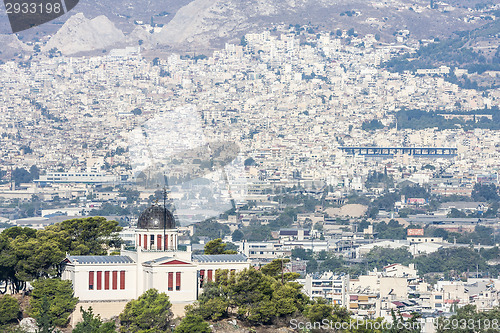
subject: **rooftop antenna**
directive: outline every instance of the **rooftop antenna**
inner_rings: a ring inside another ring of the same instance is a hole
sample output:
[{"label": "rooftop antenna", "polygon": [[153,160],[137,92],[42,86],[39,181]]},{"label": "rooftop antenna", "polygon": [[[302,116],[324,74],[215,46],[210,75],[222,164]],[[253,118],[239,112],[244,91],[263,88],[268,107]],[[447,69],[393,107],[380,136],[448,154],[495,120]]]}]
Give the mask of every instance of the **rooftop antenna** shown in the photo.
[{"label": "rooftop antenna", "polygon": [[166,205],[167,199],[168,194],[166,186],[167,184],[165,179],[165,185],[163,188],[163,211],[164,218],[163,231],[163,247],[165,250],[166,244],[165,238],[166,236],[166,231],[167,213],[167,209]]},{"label": "rooftop antenna", "polygon": [[168,195],[167,188],[167,181],[165,178],[165,186],[163,186],[163,247],[165,250],[165,237],[167,226],[167,199]]},{"label": "rooftop antenna", "polygon": [[[166,181],[165,179],[165,184],[162,189],[161,192],[161,193],[163,197],[163,220],[164,218],[163,225],[163,248],[166,249],[165,238],[166,240],[166,231],[167,213],[167,209],[166,205],[168,196],[168,192],[166,187],[167,185]],[[156,199],[156,203],[158,204],[158,199]],[[159,187],[159,183],[157,186]]]}]

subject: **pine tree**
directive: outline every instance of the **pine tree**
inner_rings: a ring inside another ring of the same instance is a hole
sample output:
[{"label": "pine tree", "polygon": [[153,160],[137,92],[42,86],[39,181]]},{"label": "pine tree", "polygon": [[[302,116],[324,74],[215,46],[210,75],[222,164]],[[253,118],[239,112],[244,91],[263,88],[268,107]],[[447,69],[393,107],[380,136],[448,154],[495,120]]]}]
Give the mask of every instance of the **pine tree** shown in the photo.
[{"label": "pine tree", "polygon": [[114,322],[103,323],[99,315],[94,315],[92,308],[93,307],[89,307],[88,310],[83,309],[83,307],[80,307],[80,311],[82,312],[82,321],[78,323],[72,333],[112,333],[116,331],[116,328]]},{"label": "pine tree", "polygon": [[50,306],[48,300],[46,296],[43,296],[41,301],[40,310],[38,313],[38,315],[35,319],[37,320],[37,324],[38,328],[37,333],[50,333],[54,332],[54,328],[51,322],[51,319],[49,314],[50,308]]}]

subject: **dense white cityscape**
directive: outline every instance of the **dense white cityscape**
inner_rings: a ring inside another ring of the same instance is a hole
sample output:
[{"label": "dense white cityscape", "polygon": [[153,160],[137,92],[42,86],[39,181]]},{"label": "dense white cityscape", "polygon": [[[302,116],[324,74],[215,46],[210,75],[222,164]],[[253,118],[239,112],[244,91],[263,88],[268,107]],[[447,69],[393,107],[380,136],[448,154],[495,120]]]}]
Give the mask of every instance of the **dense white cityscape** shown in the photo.
[{"label": "dense white cityscape", "polygon": [[[244,35],[239,45],[229,44],[211,54],[175,54],[156,58],[139,46],[111,50],[105,54],[81,57],[36,53],[32,57],[0,63],[0,227],[25,226],[39,230],[68,219],[101,216],[120,222],[122,247],[108,249],[108,256],[91,259],[67,254],[63,279],[72,281],[75,294],[80,299],[69,323],[74,326],[82,319],[79,306],[92,307],[105,321],[121,314],[127,303],[153,286],[169,295],[175,316],[184,316],[184,305],[194,302],[202,291],[203,274],[232,265],[239,271],[251,266],[259,269],[276,259],[284,259],[280,273],[295,273],[304,293],[312,300],[325,299],[326,303],[347,308],[355,319],[393,321],[395,312],[404,320],[418,320],[424,332],[435,332],[438,318],[449,318],[464,306],[474,305],[479,312],[500,307],[499,251],[496,238],[500,225],[498,216],[500,153],[500,134],[493,126],[500,106],[500,87],[468,89],[450,79],[450,75],[461,78],[474,77],[464,68],[446,66],[410,71],[390,71],[384,64],[395,57],[416,52],[420,46],[438,42],[430,39],[417,44],[408,41],[406,31],[398,31],[397,43],[381,43],[378,34],[358,36],[354,31],[308,32],[308,26],[283,25],[272,30]],[[183,155],[182,151],[218,142],[230,142],[238,147],[219,170],[199,152]],[[165,199],[177,222],[164,228],[138,226],[137,220],[148,207],[162,205]],[[126,295],[100,293],[100,268],[115,265]],[[204,246],[216,237],[231,245],[237,253],[213,257],[203,254]],[[404,115],[422,111],[432,113],[439,122],[434,126],[411,126],[419,120]],[[163,162],[160,172],[170,169],[165,183],[147,173]],[[169,285],[151,277],[156,270],[169,278]],[[456,254],[465,266],[456,267],[446,261]],[[484,74],[497,81],[500,71],[488,71]],[[165,228],[175,239],[168,250]],[[145,132],[140,147],[132,136]],[[1,288],[15,292],[5,281]],[[451,126],[440,126],[445,121],[456,122]],[[145,155],[151,163],[143,169]],[[186,181],[182,170],[190,170]]]},{"label": "dense white cityscape", "polygon": [[[147,60],[140,56],[140,48],[111,51],[108,56],[77,58],[60,57],[33,59],[26,68],[11,61],[1,65],[2,99],[2,169],[8,173],[13,166],[29,168],[33,164],[46,173],[57,171],[72,173],[92,172],[116,175],[116,181],[132,178],[126,153],[129,132],[156,114],[173,110],[178,106],[195,105],[203,120],[204,133],[208,140],[236,140],[245,155],[254,158],[266,181],[286,183],[292,181],[294,172],[299,172],[302,179],[335,185],[348,179],[346,187],[358,186],[370,170],[383,170],[383,165],[389,163],[388,171],[398,180],[404,175],[395,169],[416,166],[419,171],[411,176],[429,180],[429,176],[422,172],[420,160],[394,159],[386,163],[348,156],[340,150],[340,146],[417,147],[435,147],[448,146],[458,148],[458,155],[451,164],[448,160],[433,160],[437,167],[459,179],[494,171],[498,166],[498,134],[485,128],[468,131],[457,129],[439,131],[433,128],[421,130],[397,129],[394,112],[403,108],[427,110],[450,111],[458,104],[466,111],[499,106],[500,96],[498,89],[488,91],[487,97],[482,91],[460,88],[442,78],[451,68],[439,68],[429,74],[392,73],[380,68],[379,64],[398,54],[403,46],[375,45],[375,37],[352,38],[350,45],[325,33],[302,44],[294,35],[283,33],[276,37],[268,33],[246,35],[247,46],[228,45],[208,58],[186,59],[174,54],[166,60]],[[391,130],[362,131],[361,124],[376,118]]]}]

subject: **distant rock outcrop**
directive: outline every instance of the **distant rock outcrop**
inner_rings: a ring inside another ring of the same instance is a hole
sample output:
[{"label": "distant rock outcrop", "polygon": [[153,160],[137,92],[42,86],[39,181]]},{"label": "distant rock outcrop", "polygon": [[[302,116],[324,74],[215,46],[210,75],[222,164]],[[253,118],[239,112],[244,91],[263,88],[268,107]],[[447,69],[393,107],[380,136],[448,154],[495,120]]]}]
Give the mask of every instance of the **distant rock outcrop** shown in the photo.
[{"label": "distant rock outcrop", "polygon": [[143,48],[150,48],[152,41],[153,35],[146,27],[142,26],[137,26],[131,33],[126,36],[126,41],[127,45],[140,45],[142,49]]},{"label": "distant rock outcrop", "polygon": [[70,55],[85,52],[89,52],[104,49],[108,49],[125,41],[124,35],[122,31],[116,28],[114,24],[105,16],[99,16],[91,20],[86,18],[83,13],[77,13],[66,21],[59,31],[50,39],[43,49],[46,52],[55,48],[65,55]]},{"label": "distant rock outcrop", "polygon": [[0,34],[0,46],[1,44],[0,52],[3,58],[12,56],[16,53],[26,52],[31,50],[31,48],[21,42],[15,34]]},{"label": "distant rock outcrop", "polygon": [[200,47],[210,48],[230,39],[238,39],[251,29],[261,30],[265,27],[269,27],[271,22],[280,22],[282,18],[293,16],[304,9],[306,5],[314,3],[318,6],[324,6],[321,0],[279,0],[275,1],[255,0],[250,0],[242,2],[230,0],[195,0],[179,10],[173,18],[156,37],[156,42],[161,45],[168,45],[174,47]]}]

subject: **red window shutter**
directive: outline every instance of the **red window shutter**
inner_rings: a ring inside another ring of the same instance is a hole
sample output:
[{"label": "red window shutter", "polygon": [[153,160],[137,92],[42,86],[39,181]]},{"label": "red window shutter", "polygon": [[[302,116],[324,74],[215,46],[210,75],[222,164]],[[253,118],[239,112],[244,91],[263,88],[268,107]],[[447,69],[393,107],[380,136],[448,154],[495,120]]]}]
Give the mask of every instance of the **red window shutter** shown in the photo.
[{"label": "red window shutter", "polygon": [[141,240],[141,234],[138,235],[139,242],[139,246],[142,246],[142,240],[141,242],[142,238]]},{"label": "red window shutter", "polygon": [[181,288],[181,272],[176,272],[176,289],[178,292]]},{"label": "red window shutter", "polygon": [[165,235],[165,250],[168,250],[168,235]]},{"label": "red window shutter", "polygon": [[200,270],[200,282],[199,280],[200,288],[202,288],[203,287],[204,281],[205,270]]},{"label": "red window shutter", "polygon": [[93,290],[94,288],[94,271],[89,271],[89,290]]},{"label": "red window shutter", "polygon": [[101,290],[102,288],[102,271],[97,271],[97,290]]},{"label": "red window shutter", "polygon": [[173,277],[173,272],[169,272],[168,275],[168,291],[172,291],[173,289],[173,281],[174,275]]},{"label": "red window shutter", "polygon": [[118,281],[117,282],[118,278],[118,273],[117,271],[113,271],[112,274],[112,289],[115,290],[117,289]]},{"label": "red window shutter", "polygon": [[125,271],[120,271],[120,289],[123,290],[125,289]]},{"label": "red window shutter", "polygon": [[212,281],[212,278],[213,270],[207,270],[207,279],[208,281]]},{"label": "red window shutter", "polygon": [[157,249],[160,250],[162,249],[161,242],[162,244],[162,237],[161,235],[157,235]]},{"label": "red window shutter", "polygon": [[148,250],[147,249],[147,243],[148,241],[146,233],[144,236],[144,249]]},{"label": "red window shutter", "polygon": [[105,290],[109,290],[110,271],[109,273],[109,271],[105,271],[104,274],[105,275],[104,282],[104,288]]}]

